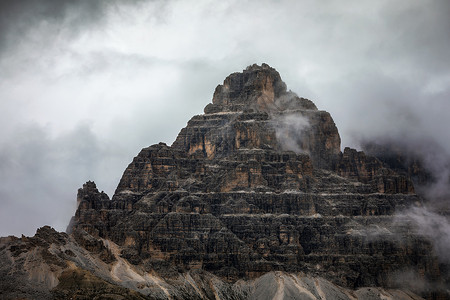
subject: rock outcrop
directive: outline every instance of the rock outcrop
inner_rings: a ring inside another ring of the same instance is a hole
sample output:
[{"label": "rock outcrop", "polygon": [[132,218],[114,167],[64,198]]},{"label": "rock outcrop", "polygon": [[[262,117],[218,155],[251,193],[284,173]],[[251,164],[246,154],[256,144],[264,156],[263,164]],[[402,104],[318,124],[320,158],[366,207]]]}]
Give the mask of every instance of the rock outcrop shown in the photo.
[{"label": "rock outcrop", "polygon": [[336,127],[329,113],[318,109],[310,100],[299,97],[291,91],[287,91],[285,84],[277,71],[264,63],[262,66],[252,65],[241,73],[233,73],[225,79],[223,85],[219,85],[215,90],[212,103],[207,105],[205,109],[205,115],[196,116],[190,120],[187,127],[182,129],[173,145],[175,149],[181,150],[189,154],[199,151],[208,159],[226,157],[233,153],[242,149],[271,149],[276,151],[291,150],[309,154],[315,167],[319,168],[332,169],[340,153],[340,138]]},{"label": "rock outcrop", "polygon": [[[421,299],[410,290],[430,299],[449,296],[443,291],[430,288],[420,290],[401,279],[401,273],[416,274],[420,280],[446,285],[444,273],[447,267],[438,261],[430,241],[414,232],[409,224],[395,222],[394,212],[422,203],[423,199],[416,194],[410,176],[392,169],[383,161],[350,148],[340,151],[340,137],[334,122],[328,112],[318,110],[314,103],[289,91],[276,70],[265,64],[251,66],[240,73],[233,73],[215,90],[212,102],[206,106],[203,115],[194,116],[181,131],[172,146],[161,143],[142,149],[126,169],[111,200],[90,181],[78,191],[78,208],[68,228],[69,234],[49,241],[52,252],[62,262],[50,287],[55,297],[76,296],[75,285],[87,286],[84,295],[93,295],[89,281],[102,286],[101,295],[119,293],[138,299],[144,295],[155,298],[195,299]],[[13,246],[1,248],[4,258],[17,252],[26,239],[12,241]],[[70,256],[58,243],[71,244],[75,250]]]}]

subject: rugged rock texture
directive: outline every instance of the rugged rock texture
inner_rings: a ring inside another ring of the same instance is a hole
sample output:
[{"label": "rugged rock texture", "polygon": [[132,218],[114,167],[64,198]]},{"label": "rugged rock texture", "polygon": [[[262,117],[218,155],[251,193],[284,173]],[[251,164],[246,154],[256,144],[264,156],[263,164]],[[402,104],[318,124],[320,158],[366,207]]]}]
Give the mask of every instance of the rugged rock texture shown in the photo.
[{"label": "rugged rock texture", "polygon": [[[444,299],[449,295],[440,288],[417,289],[411,282],[402,280],[403,273],[414,274],[420,280],[445,285],[447,266],[439,262],[429,241],[417,234],[409,224],[395,221],[394,212],[415,205],[421,205],[423,200],[416,194],[409,175],[392,169],[383,161],[347,147],[341,154],[338,131],[329,113],[318,110],[312,102],[289,91],[276,70],[264,64],[250,66],[241,73],[230,74],[215,90],[212,103],[206,106],[205,114],[193,117],[182,130],[172,146],[161,143],[142,149],[126,169],[112,199],[98,191],[94,182],[87,182],[78,192],[78,208],[68,228],[70,235],[52,233],[42,249],[49,249],[59,266],[53,272],[51,284],[42,289],[43,297],[109,297],[113,299],[146,297],[152,299],[419,299],[416,293],[430,299]],[[17,267],[18,262],[10,257],[31,255],[27,238],[7,240],[1,249],[2,259],[8,260],[7,272]],[[45,264],[45,254],[39,264]],[[2,289],[11,291],[11,286]],[[39,239],[39,233],[33,239]]]},{"label": "rugged rock texture", "polygon": [[[393,141],[389,139],[376,142],[368,142],[370,141],[363,142],[364,151],[369,154],[376,157],[387,166],[399,174],[402,174],[408,177],[418,186],[426,186],[433,183],[437,180],[432,174],[430,167],[426,165],[425,158],[417,154],[413,149],[409,149],[413,146],[402,144],[402,141]],[[439,147],[432,142],[426,141],[429,147],[437,148]],[[450,163],[449,157],[445,162],[446,164]],[[430,153],[430,156],[435,156],[435,153]],[[436,163],[441,163],[440,161],[436,159]]]},{"label": "rugged rock texture", "polygon": [[392,194],[401,193],[410,194],[414,193],[414,188],[412,183],[410,174],[391,169],[384,164],[377,158],[373,156],[368,156],[362,151],[359,152],[353,149],[346,147],[338,163],[336,170],[339,175],[364,183],[369,183],[379,192]]},{"label": "rugged rock texture", "polygon": [[215,90],[212,103],[206,106],[204,115],[192,118],[187,127],[182,130],[174,143],[173,148],[192,154],[199,150],[207,159],[226,157],[241,149],[297,150],[309,154],[315,167],[331,169],[340,154],[340,138],[336,127],[329,113],[317,110],[316,106],[308,99],[300,98],[295,94],[286,90],[286,85],[276,70],[263,63],[263,66],[252,65],[241,73],[233,73],[225,79],[223,85],[219,85]]}]

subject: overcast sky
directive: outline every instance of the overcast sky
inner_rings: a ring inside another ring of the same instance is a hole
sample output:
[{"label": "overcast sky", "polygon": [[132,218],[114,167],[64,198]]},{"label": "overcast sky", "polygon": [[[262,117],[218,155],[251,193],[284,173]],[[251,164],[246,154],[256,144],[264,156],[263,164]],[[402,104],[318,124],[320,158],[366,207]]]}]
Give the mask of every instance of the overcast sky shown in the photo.
[{"label": "overcast sky", "polygon": [[171,144],[180,130],[194,114],[199,114],[211,100],[214,89],[230,73],[244,70],[247,65],[265,62],[278,70],[289,88],[300,96],[313,100],[318,107],[331,113],[340,131],[343,146],[358,147],[359,138],[378,138],[382,136],[420,141],[425,137],[438,143],[445,153],[450,152],[449,128],[450,90],[450,2],[446,0],[395,0],[365,1],[357,0],[251,1],[233,0],[211,1],[196,0],[172,1],[110,1],[17,0],[0,1],[0,235],[33,235],[37,227],[49,224],[62,232],[75,212],[77,189],[88,180],[94,180],[99,188],[111,196],[125,168],[142,148],[161,141]]}]

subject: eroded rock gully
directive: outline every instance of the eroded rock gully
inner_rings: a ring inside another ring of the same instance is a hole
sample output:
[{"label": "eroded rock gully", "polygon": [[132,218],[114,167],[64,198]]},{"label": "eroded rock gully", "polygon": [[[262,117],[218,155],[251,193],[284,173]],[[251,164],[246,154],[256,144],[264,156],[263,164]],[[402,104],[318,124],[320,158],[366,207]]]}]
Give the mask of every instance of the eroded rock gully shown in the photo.
[{"label": "eroded rock gully", "polygon": [[[172,146],[161,143],[142,149],[126,169],[112,199],[98,191],[94,182],[87,182],[78,192],[78,208],[68,228],[70,235],[53,233],[49,243],[58,264],[55,268],[55,281],[51,286],[53,298],[74,295],[73,283],[64,284],[71,278],[91,296],[90,282],[97,282],[103,289],[98,295],[115,294],[130,298],[217,299],[369,299],[419,299],[418,294],[431,299],[444,299],[448,296],[442,286],[448,285],[447,266],[439,262],[433,251],[432,244],[424,237],[417,235],[407,223],[395,222],[394,212],[415,205],[421,205],[423,199],[418,196],[408,175],[396,172],[386,162],[349,148],[341,152],[339,133],[329,113],[318,110],[314,103],[289,91],[276,70],[265,64],[250,66],[241,73],[233,73],[215,90],[212,103],[207,105],[203,115],[194,116],[181,131]],[[29,250],[29,238],[12,240],[9,247],[3,245],[2,256],[13,265],[15,260],[4,256],[19,257]],[[425,282],[433,282],[435,286],[419,290],[400,280],[402,272],[415,274]],[[61,248],[61,244],[69,244],[76,250]]]}]

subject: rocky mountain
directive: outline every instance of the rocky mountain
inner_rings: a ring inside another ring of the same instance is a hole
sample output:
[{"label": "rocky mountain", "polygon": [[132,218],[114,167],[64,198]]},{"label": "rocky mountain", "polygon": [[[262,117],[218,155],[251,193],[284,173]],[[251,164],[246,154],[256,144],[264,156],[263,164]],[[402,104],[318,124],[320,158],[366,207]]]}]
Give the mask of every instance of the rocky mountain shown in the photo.
[{"label": "rocky mountain", "polygon": [[87,182],[79,189],[77,198],[78,208],[65,233],[59,233],[48,227],[39,228],[34,237],[9,237],[0,239],[0,294],[7,299],[322,299],[450,299],[448,270],[450,266],[438,258],[430,240],[416,231],[408,221],[399,219],[395,213],[412,206],[422,206],[425,200],[416,194],[411,174],[390,166],[389,161],[348,148],[341,152],[340,137],[334,121],[328,112],[319,110],[312,101],[299,97],[287,89],[278,72],[266,64],[249,66],[243,72],[230,74],[215,90],[212,102],[205,107],[204,114],[193,117],[171,146],[162,143],[142,149],[126,169],[112,199],[98,190],[94,182]]}]

